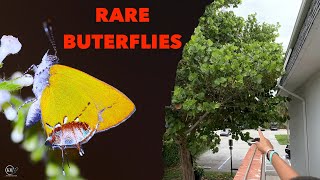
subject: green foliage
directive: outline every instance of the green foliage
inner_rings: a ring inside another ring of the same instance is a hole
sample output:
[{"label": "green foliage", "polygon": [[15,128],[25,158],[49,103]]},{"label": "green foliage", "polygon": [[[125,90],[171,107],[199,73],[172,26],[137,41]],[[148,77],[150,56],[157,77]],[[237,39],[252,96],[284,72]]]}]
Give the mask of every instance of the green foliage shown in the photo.
[{"label": "green foliage", "polygon": [[163,180],[182,180],[182,175],[181,170],[179,166],[174,166],[176,167],[165,168],[164,173],[164,175]]},{"label": "green foliage", "polygon": [[185,46],[183,52],[183,57],[178,66],[175,86],[172,98],[172,107],[166,109],[166,119],[167,127],[166,136],[175,139],[182,137],[187,137],[188,147],[191,152],[204,145],[216,153],[220,138],[214,131],[221,129],[230,128],[232,133],[232,138],[245,140],[249,139],[249,133],[241,133],[241,127],[257,128],[267,122],[284,122],[288,119],[287,110],[285,105],[286,99],[282,97],[274,96],[276,89],[276,80],[282,73],[284,56],[281,44],[275,42],[278,32],[279,25],[273,25],[265,23],[258,23],[255,15],[251,15],[246,19],[236,16],[232,11],[225,9],[232,6],[236,7],[240,2],[235,0],[218,0],[209,5],[200,20],[199,24],[190,40]]},{"label": "green foliage", "polygon": [[195,173],[195,175],[200,177],[204,176],[205,172],[204,169],[198,166],[197,165],[194,169]]},{"label": "green foliage", "polygon": [[165,141],[163,147],[162,154],[165,167],[171,167],[176,166],[178,165],[180,161],[179,148],[177,144],[172,141]]},{"label": "green foliage", "polygon": [[14,91],[18,90],[22,88],[20,85],[16,84],[15,84],[11,81],[3,81],[1,82],[0,83],[0,88],[1,90]]},{"label": "green foliage", "polygon": [[288,135],[286,134],[278,134],[280,135],[275,135],[275,137],[280,145],[285,145],[289,144],[289,142]]},{"label": "green foliage", "polygon": [[46,167],[46,174],[50,180],[57,180],[61,179],[66,180],[80,180],[84,179],[80,177],[80,171],[78,167],[73,163],[70,163],[69,166],[67,165],[64,166],[64,168],[66,172],[66,176],[63,176],[61,173],[61,165],[55,163],[49,162]]},{"label": "green foliage", "polygon": [[[46,174],[48,179],[83,179],[80,175],[80,170],[74,163],[70,162],[70,168],[66,164],[64,168],[66,172],[66,176],[63,176],[61,164],[60,153],[59,154],[59,158],[53,155],[54,151],[48,151],[48,147],[45,147],[45,139],[46,139],[41,122],[29,128],[25,128],[25,122],[28,112],[31,103],[25,104],[24,105],[24,101],[19,94],[21,89],[26,86],[30,86],[32,83],[32,79],[31,75],[27,76],[23,76],[21,73],[17,73],[22,75],[20,76],[22,77],[12,78],[8,80],[3,79],[0,81],[1,101],[0,107],[6,116],[9,121],[10,119],[12,126],[11,138],[14,143],[19,143],[24,150],[30,153],[30,159],[32,163],[37,163],[41,161],[46,164]],[[0,63],[0,68],[2,68],[4,64]]]},{"label": "green foliage", "polygon": [[[191,136],[189,136],[189,142],[192,142],[188,144],[188,148],[192,156],[192,157],[197,158],[203,153],[208,150],[210,149],[214,152],[216,152],[218,151],[218,147],[215,146],[220,143],[220,139],[217,134],[212,134],[211,137],[209,137],[205,134],[196,133]],[[208,132],[209,136],[211,135]],[[197,143],[192,143],[195,142]]]}]

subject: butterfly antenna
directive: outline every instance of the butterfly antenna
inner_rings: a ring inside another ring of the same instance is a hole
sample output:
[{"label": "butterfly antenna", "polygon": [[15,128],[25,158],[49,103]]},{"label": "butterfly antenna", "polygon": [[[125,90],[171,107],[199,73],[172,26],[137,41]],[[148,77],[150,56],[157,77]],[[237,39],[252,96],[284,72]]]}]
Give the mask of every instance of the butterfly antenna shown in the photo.
[{"label": "butterfly antenna", "polygon": [[55,53],[55,57],[57,54],[57,50],[55,41],[53,33],[53,28],[51,22],[51,21],[49,18],[48,20],[43,22],[43,27],[46,34],[50,42]]},{"label": "butterfly antenna", "polygon": [[25,71],[23,75],[26,75],[29,71],[33,69],[35,72],[36,67],[37,69],[36,65],[32,64],[34,65],[32,65]]},{"label": "butterfly antenna", "polygon": [[34,103],[37,99],[35,97],[34,99],[30,99],[26,101],[21,105],[18,107],[17,112],[18,113],[22,107],[23,107],[29,103],[32,102]]}]

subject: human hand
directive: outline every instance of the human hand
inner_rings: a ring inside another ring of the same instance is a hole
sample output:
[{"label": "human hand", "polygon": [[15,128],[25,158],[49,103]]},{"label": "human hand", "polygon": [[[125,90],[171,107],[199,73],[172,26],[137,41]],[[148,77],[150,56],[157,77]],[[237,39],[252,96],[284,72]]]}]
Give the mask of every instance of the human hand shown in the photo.
[{"label": "human hand", "polygon": [[257,147],[259,150],[260,151],[264,154],[266,154],[268,151],[273,149],[273,146],[268,139],[264,137],[263,133],[259,130],[258,131],[260,139],[260,141],[255,143]]}]

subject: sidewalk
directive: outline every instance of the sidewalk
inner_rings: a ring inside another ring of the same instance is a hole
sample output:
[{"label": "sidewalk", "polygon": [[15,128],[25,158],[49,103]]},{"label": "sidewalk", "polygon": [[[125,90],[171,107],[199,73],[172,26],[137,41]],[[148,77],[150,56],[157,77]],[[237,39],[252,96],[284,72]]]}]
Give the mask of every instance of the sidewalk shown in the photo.
[{"label": "sidewalk", "polygon": [[268,176],[267,175],[266,180],[279,180],[281,179],[277,176]]}]

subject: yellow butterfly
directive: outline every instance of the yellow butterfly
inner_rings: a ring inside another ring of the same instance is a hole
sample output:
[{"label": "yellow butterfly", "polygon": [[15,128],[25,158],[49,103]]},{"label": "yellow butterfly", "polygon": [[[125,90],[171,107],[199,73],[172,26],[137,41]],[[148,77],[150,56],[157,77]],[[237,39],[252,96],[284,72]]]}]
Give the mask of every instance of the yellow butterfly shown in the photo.
[{"label": "yellow butterfly", "polygon": [[[34,78],[33,91],[36,97],[30,107],[26,121],[26,125],[30,126],[41,120],[47,136],[46,145],[50,146],[54,149],[58,148],[62,150],[62,157],[64,149],[69,148],[78,148],[80,156],[84,154],[81,145],[89,141],[95,133],[107,130],[120,124],[130,117],[135,112],[135,106],[132,101],[117,89],[83,72],[70,67],[57,64],[59,60],[56,54],[56,50],[54,41],[51,34],[49,38],[55,50],[55,54],[50,56],[48,52],[43,56],[42,61],[38,66],[33,65],[31,68],[35,73]],[[51,30],[45,25],[45,29],[47,33]]]}]

